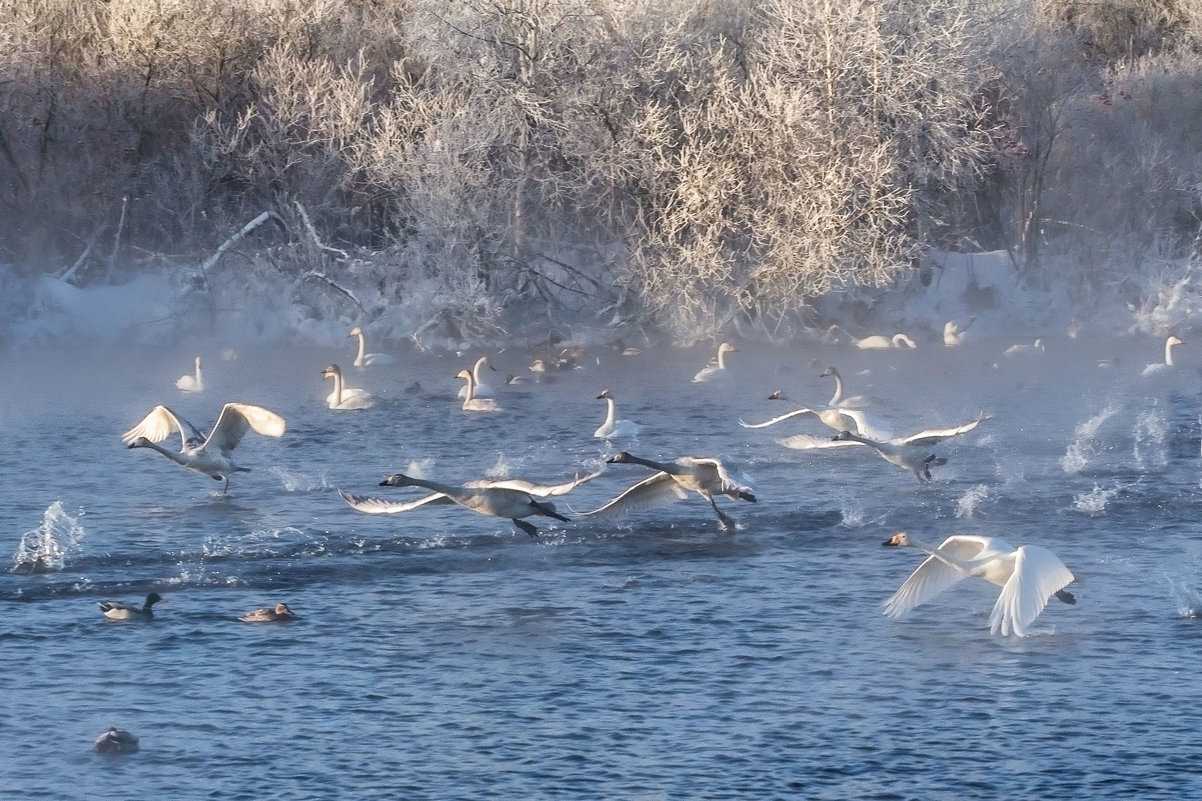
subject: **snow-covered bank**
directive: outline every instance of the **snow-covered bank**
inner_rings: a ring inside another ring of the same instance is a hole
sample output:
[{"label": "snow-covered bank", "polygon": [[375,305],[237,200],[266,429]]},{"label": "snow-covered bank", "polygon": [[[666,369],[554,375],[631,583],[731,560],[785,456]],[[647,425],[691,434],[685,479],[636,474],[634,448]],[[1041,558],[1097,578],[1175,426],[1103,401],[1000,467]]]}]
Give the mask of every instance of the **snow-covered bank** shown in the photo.
[{"label": "snow-covered bank", "polygon": [[[294,343],[334,346],[344,344],[350,325],[368,326],[375,341],[410,341],[435,349],[522,344],[543,339],[554,329],[566,341],[590,345],[630,337],[631,330],[650,331],[653,323],[628,320],[617,326],[611,316],[584,309],[576,319],[548,320],[531,299],[517,299],[505,307],[473,286],[450,291],[443,284],[414,282],[396,303],[380,290],[381,276],[369,266],[332,278],[319,274],[288,275],[278,271],[248,271],[237,280],[214,289],[196,275],[145,274],[123,285],[79,287],[49,275],[23,281],[10,271],[0,272],[4,316],[0,336],[9,345],[125,341],[166,344],[197,339],[256,345]],[[939,252],[893,287],[836,292],[814,302],[820,325],[769,333],[739,324],[736,333],[750,339],[798,340],[821,336],[835,322],[855,336],[906,332],[920,341],[940,345],[948,322],[969,338],[1073,336],[1082,329],[1109,335],[1132,333],[1159,336],[1198,327],[1202,313],[1202,285],[1188,265],[1167,266],[1162,273],[1133,278],[1123,288],[1089,294],[1073,284],[1071,270],[1039,289],[1016,272],[1005,252],[962,254]],[[693,332],[692,341],[723,336],[731,332]]]}]

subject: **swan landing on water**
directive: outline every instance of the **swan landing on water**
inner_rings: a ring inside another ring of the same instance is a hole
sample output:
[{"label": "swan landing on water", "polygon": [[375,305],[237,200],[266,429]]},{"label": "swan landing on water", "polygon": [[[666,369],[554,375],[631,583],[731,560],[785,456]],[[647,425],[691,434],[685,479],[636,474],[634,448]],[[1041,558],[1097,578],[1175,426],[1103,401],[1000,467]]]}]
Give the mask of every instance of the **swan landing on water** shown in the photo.
[{"label": "swan landing on water", "polygon": [[[277,439],[284,434],[286,425],[283,417],[265,408],[244,403],[226,403],[208,437],[203,436],[197,428],[162,405],[155,406],[143,420],[122,435],[122,440],[130,448],[151,448],[184,467],[225,482],[223,491],[228,491],[229,475],[234,472],[249,472],[250,468],[240,466],[233,462],[232,453],[248,430]],[[156,444],[170,436],[174,432],[178,432],[182,441],[179,452],[174,452]]]},{"label": "swan landing on water", "polygon": [[990,616],[990,629],[993,634],[1024,636],[1027,628],[1039,615],[1053,595],[1066,604],[1075,604],[1075,597],[1063,589],[1076,578],[1057,556],[1047,549],[1036,545],[1026,545],[1015,548],[1001,539],[972,534],[955,534],[945,539],[937,548],[920,542],[904,532],[899,532],[882,544],[897,547],[915,547],[929,556],[884,604],[884,613],[890,617],[897,617],[929,600],[967,577],[976,577],[1002,588]]}]

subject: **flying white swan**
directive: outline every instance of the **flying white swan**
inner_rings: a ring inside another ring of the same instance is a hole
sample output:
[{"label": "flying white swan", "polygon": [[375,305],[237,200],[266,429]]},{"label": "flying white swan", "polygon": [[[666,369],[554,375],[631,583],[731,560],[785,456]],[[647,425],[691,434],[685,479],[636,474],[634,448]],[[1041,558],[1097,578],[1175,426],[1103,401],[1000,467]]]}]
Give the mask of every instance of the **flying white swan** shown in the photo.
[{"label": "flying white swan", "polygon": [[184,375],[177,379],[175,383],[176,387],[182,391],[187,392],[204,392],[204,386],[201,359],[198,355],[194,361],[194,375]]},{"label": "flying white swan", "polygon": [[1171,372],[1175,367],[1173,356],[1173,349],[1177,346],[1184,344],[1182,339],[1175,335],[1171,335],[1165,340],[1164,351],[1164,361],[1161,363],[1152,363],[1147,365],[1142,371],[1142,375],[1147,376],[1151,376]]},{"label": "flying white swan", "polygon": [[1052,596],[1068,604],[1075,604],[1075,597],[1063,589],[1074,580],[1074,576],[1058,557],[1047,549],[1036,545],[1026,545],[1015,548],[1001,539],[972,534],[956,534],[948,537],[937,548],[920,542],[902,531],[882,544],[897,547],[914,547],[930,555],[883,605],[888,617],[897,617],[932,598],[967,577],[977,577],[1002,588],[990,616],[990,629],[993,634],[1024,636],[1027,628],[1041,613]]},{"label": "flying white swan", "polygon": [[605,399],[607,406],[607,414],[602,424],[594,433],[595,438],[617,438],[637,436],[642,427],[630,420],[616,420],[616,409],[615,400],[607,389],[603,389],[596,399]]},{"label": "flying white swan", "polygon": [[[229,475],[234,472],[249,472],[250,468],[243,467],[233,463],[232,452],[249,429],[265,436],[278,438],[285,433],[285,419],[266,408],[248,404],[230,402],[224,405],[216,423],[207,438],[193,425],[162,405],[156,406],[136,425],[122,435],[122,440],[130,448],[151,448],[182,466],[225,482],[223,491],[228,491]],[[169,437],[174,432],[178,432],[182,441],[179,452],[174,452],[155,444]]]},{"label": "flying white swan", "polygon": [[462,406],[463,411],[470,411],[489,412],[500,411],[500,406],[491,398],[475,397],[475,379],[473,373],[466,369],[461,369],[456,377],[466,380],[466,394]]},{"label": "flying white swan", "polygon": [[[542,515],[569,523],[567,518],[555,511],[554,503],[539,499],[527,491],[501,486],[473,486],[469,484],[454,486],[397,473],[386,478],[380,485],[400,487],[411,486],[423,487],[443,496],[451,502],[483,515],[510,519],[517,527],[532,537],[538,537],[539,533],[536,527],[522,519],[529,516]],[[441,503],[446,502],[435,498],[426,497],[423,503]]]},{"label": "flying white swan", "polygon": [[333,380],[333,389],[326,399],[327,407],[333,410],[360,410],[367,409],[374,405],[375,401],[374,397],[362,389],[345,386],[341,368],[336,364],[331,364],[324,368],[321,373],[322,377]]},{"label": "flying white swan", "polygon": [[110,726],[107,730],[100,735],[93,743],[93,750],[99,753],[112,754],[132,753],[139,750],[139,739],[130,732]]},{"label": "flying white swan", "polygon": [[285,622],[293,620],[297,617],[287,604],[281,602],[272,607],[255,609],[239,617],[240,621],[251,623],[266,622]]},{"label": "flying white swan", "polygon": [[737,347],[727,342],[723,342],[718,346],[716,358],[694,375],[691,382],[698,383],[712,381],[724,377],[726,368],[725,355],[732,352],[737,352]]},{"label": "flying white swan", "polygon": [[869,446],[883,459],[913,473],[922,484],[931,481],[930,467],[946,464],[947,459],[928,452],[923,443],[912,443],[900,444],[875,440],[844,430],[835,435],[834,441],[852,441]]},{"label": "flying white swan", "polygon": [[130,606],[114,601],[102,601],[98,602],[104,616],[111,620],[149,620],[153,618],[153,604],[167,601],[156,592],[149,592],[142,607]]},{"label": "flying white swan", "polygon": [[749,488],[740,485],[732,479],[722,463],[715,458],[680,457],[672,463],[663,463],[635,456],[623,450],[608,459],[608,463],[634,463],[646,466],[659,472],[632,486],[600,508],[582,514],[582,516],[610,516],[661,505],[686,498],[688,492],[695,492],[709,502],[718,518],[723,531],[731,531],[736,522],[717,507],[714,494],[725,495],[734,499],[755,502],[756,498]]},{"label": "flying white swan", "polygon": [[348,337],[357,337],[358,341],[357,355],[352,363],[355,367],[377,366],[393,364],[395,360],[392,356],[380,353],[367,353],[364,333],[358,325],[350,330]]},{"label": "flying white swan", "polygon": [[[802,407],[760,423],[748,423],[740,419],[738,424],[744,428],[753,429],[766,428],[797,417],[812,416],[835,431],[852,430],[862,435],[879,440],[891,440],[894,435],[889,431],[881,427],[878,421],[870,417],[861,410],[837,408],[814,409]],[[831,443],[830,439],[824,440],[814,438],[816,443],[808,447],[823,447],[822,442]],[[856,443],[843,442],[843,445]],[[826,447],[834,447],[833,444]]]},{"label": "flying white swan", "polygon": [[[483,368],[496,371],[489,361],[487,356],[481,356],[476,361],[472,369],[474,384],[473,396],[479,398],[490,398],[494,396],[494,389],[483,380]],[[465,385],[458,389],[457,398],[468,398],[469,387]]]},{"label": "flying white swan", "polygon": [[[565,495],[580,485],[601,475],[601,470],[582,476],[578,474],[570,481],[552,485],[537,484],[526,480],[513,478],[503,479],[479,479],[466,482],[461,486],[471,489],[499,488],[520,491],[539,498],[544,498]],[[440,492],[435,492],[412,501],[400,502],[351,493],[340,489],[339,494],[347,504],[358,511],[368,514],[393,514],[405,512],[428,505],[445,505],[455,503],[452,499]]]}]

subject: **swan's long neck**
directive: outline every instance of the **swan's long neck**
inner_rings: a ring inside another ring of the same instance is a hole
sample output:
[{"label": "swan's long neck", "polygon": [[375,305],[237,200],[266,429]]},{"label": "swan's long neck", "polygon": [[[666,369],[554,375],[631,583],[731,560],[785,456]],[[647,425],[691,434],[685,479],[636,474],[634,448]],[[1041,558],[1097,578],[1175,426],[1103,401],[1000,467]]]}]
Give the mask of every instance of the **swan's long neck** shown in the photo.
[{"label": "swan's long neck", "polygon": [[916,348],[916,343],[904,333],[896,333],[892,339],[895,346],[898,347]]},{"label": "swan's long neck", "polygon": [[640,457],[627,453],[626,461],[637,463],[660,471],[674,475],[680,475],[683,471],[679,465],[662,463]]},{"label": "swan's long neck", "polygon": [[417,486],[441,493],[451,498],[461,497],[463,492],[462,488],[456,487],[425,479],[417,478],[405,476],[403,486]]},{"label": "swan's long neck", "polygon": [[337,406],[341,405],[343,400],[343,382],[341,374],[338,372],[330,372],[334,383],[334,405]]},{"label": "swan's long neck", "polygon": [[146,440],[140,447],[148,447],[156,451],[182,466],[189,466],[182,454],[165,448],[153,442]]},{"label": "swan's long neck", "polygon": [[616,414],[616,405],[613,398],[606,397],[605,399],[607,406],[607,413],[602,426],[612,426],[615,424]]},{"label": "swan's long neck", "polygon": [[366,351],[365,336],[361,331],[356,334],[358,341],[358,346],[357,355],[353,363],[354,366],[363,366],[365,359]]},{"label": "swan's long neck", "polygon": [[475,383],[478,384],[482,382],[482,371],[487,363],[485,357],[482,357],[476,361],[472,372]]},{"label": "swan's long neck", "polygon": [[722,370],[726,369],[725,360],[725,349],[720,347],[717,354],[717,365],[718,369]]},{"label": "swan's long neck", "polygon": [[1165,364],[1168,366],[1174,366],[1173,355],[1173,349],[1177,343],[1171,339],[1166,341],[1165,348]]},{"label": "swan's long neck", "polygon": [[835,384],[835,390],[828,405],[833,407],[838,405],[842,402],[844,390],[842,380],[839,373],[832,370],[829,374],[834,378]]},{"label": "swan's long neck", "polygon": [[471,372],[467,372],[463,377],[467,384],[467,392],[465,400],[465,404],[473,400],[475,395],[476,380]]}]

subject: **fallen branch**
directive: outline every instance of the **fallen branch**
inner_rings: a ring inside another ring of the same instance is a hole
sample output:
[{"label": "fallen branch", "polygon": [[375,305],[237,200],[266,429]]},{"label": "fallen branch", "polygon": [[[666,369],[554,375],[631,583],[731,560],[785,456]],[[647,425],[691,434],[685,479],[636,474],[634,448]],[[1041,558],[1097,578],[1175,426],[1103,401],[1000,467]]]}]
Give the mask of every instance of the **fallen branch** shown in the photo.
[{"label": "fallen branch", "polygon": [[316,246],[321,252],[333,254],[343,260],[349,259],[349,254],[342,250],[324,244],[320,239],[304,207],[299,201],[295,201],[294,203],[302,222],[303,226]]}]

